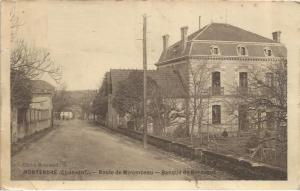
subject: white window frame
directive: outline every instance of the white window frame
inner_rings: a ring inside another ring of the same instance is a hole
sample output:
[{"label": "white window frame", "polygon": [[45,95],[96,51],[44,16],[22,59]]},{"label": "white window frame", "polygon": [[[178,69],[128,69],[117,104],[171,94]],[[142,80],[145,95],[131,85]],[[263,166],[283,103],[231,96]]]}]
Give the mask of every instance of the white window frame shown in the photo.
[{"label": "white window frame", "polygon": [[[265,47],[264,50],[264,55],[267,57],[272,57],[273,55],[272,49],[269,47]],[[268,51],[272,52],[271,53],[271,55],[268,54]]]},{"label": "white window frame", "polygon": [[[210,46],[210,51],[211,55],[217,56],[221,55],[221,52],[219,47],[215,45],[211,45],[213,46]],[[216,54],[214,53],[214,49],[217,49],[218,50],[218,54]]]},{"label": "white window frame", "polygon": [[[246,46],[242,45],[238,45],[236,49],[237,49],[237,54],[240,56],[248,56],[248,50]],[[245,50],[245,55],[242,55],[241,52],[241,48],[244,48]]]}]

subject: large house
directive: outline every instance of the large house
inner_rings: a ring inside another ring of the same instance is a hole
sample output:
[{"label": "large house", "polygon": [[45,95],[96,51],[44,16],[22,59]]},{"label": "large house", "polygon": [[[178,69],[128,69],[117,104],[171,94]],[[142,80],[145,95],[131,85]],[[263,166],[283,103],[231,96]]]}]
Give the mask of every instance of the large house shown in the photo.
[{"label": "large house", "polygon": [[[195,134],[203,133],[218,134],[222,133],[225,129],[230,135],[234,135],[240,130],[247,130],[249,117],[247,111],[242,104],[237,106],[233,110],[229,112],[228,103],[236,104],[235,100],[240,99],[238,95],[244,95],[250,93],[250,72],[257,68],[262,68],[279,63],[286,59],[287,51],[285,47],[280,41],[280,31],[272,33],[274,39],[269,39],[264,37],[229,24],[219,23],[211,23],[188,35],[188,27],[181,27],[181,39],[169,47],[169,35],[163,35],[163,50],[159,59],[156,65],[158,70],[148,71],[148,76],[152,76],[161,86],[161,87],[172,94],[172,99],[177,98],[177,101],[183,103],[185,110],[185,125],[189,132]],[[119,82],[125,80],[128,76],[131,70],[111,70],[109,73],[109,83],[112,88],[109,95],[107,121],[109,126],[114,127],[124,124],[126,124],[126,120],[119,118],[111,103]],[[272,74],[260,72],[266,77],[266,80],[272,80]],[[177,95],[170,92],[182,92]],[[168,99],[168,95],[164,98]]]},{"label": "large house", "polygon": [[[41,80],[31,80],[32,92],[32,99],[28,109],[24,110],[13,107],[12,110],[12,132],[11,130],[12,136],[12,142],[15,142],[23,138],[31,135],[37,132],[50,127],[53,125],[53,108],[52,97],[55,89],[52,85],[45,81]],[[25,114],[25,117],[21,117]]]},{"label": "large house", "polygon": [[[280,30],[272,33],[273,39],[269,39],[259,35],[229,24],[219,23],[211,23],[188,35],[188,27],[181,27],[181,40],[170,46],[168,44],[169,35],[163,35],[163,50],[158,62],[156,64],[158,70],[169,68],[178,70],[182,73],[188,74],[189,87],[190,107],[194,96],[198,96],[194,91],[197,82],[201,84],[201,79],[194,78],[203,78],[207,81],[199,88],[203,91],[201,95],[208,95],[202,99],[207,105],[202,116],[202,129],[198,129],[199,125],[195,126],[193,133],[204,132],[209,129],[210,133],[217,133],[221,132],[225,129],[233,134],[239,130],[247,129],[248,123],[248,118],[246,109],[241,105],[233,112],[227,112],[226,103],[234,101],[231,100],[237,99],[237,94],[247,94],[249,90],[250,73],[255,69],[277,64],[286,59],[287,52],[286,48],[280,41]],[[264,73],[265,78],[270,81],[272,74]],[[191,123],[191,116],[188,121]]]}]

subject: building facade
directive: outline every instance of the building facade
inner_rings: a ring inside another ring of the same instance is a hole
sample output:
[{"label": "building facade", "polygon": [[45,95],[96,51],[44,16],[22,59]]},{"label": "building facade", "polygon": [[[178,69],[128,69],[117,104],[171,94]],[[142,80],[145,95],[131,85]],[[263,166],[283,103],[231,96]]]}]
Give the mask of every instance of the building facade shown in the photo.
[{"label": "building facade", "polygon": [[51,127],[53,122],[53,107],[52,98],[54,91],[54,87],[48,83],[44,81],[40,80],[31,80],[32,88],[32,100],[30,104],[28,109],[25,110],[14,107],[12,109],[12,125],[11,134],[13,143],[17,141],[33,134],[44,129]]},{"label": "building facade", "polygon": [[251,77],[254,70],[259,70],[260,75],[264,76],[263,79],[271,81],[272,74],[267,72],[266,68],[280,63],[286,60],[287,51],[284,45],[280,41],[280,32],[278,31],[273,33],[273,39],[269,39],[256,34],[228,24],[218,23],[212,23],[201,28],[188,36],[188,27],[181,27],[181,40],[170,46],[168,44],[169,35],[163,35],[163,50],[158,62],[156,64],[158,71],[167,68],[178,71],[187,80],[189,96],[189,111],[188,120],[190,131],[196,134],[202,133],[219,134],[225,130],[234,136],[238,131],[248,129],[248,125],[249,117],[246,110],[240,105],[230,108],[230,105],[234,105],[235,101],[239,95],[248,94],[250,90]]}]

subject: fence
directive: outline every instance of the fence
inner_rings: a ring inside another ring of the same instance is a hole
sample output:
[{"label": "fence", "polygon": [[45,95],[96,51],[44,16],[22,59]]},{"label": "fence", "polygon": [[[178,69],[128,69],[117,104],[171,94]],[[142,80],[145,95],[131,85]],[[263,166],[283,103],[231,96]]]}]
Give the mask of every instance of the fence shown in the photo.
[{"label": "fence", "polygon": [[31,135],[35,133],[36,132],[40,131],[49,127],[52,125],[52,111],[48,109],[37,109],[31,108],[26,110],[22,109],[13,108],[12,110],[11,127],[11,131],[12,141],[13,143],[23,138]]}]

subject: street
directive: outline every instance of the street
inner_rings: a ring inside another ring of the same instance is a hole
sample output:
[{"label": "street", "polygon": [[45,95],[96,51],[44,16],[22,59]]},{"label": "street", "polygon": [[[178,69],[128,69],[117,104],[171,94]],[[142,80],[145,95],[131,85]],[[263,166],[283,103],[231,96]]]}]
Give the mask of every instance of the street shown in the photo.
[{"label": "street", "polygon": [[17,180],[22,180],[26,179],[33,180],[191,180],[208,180],[237,179],[231,175],[211,168],[203,164],[176,156],[149,145],[145,151],[142,143],[120,134],[116,134],[86,121],[76,120],[70,120],[68,121],[60,121],[60,125],[35,142],[31,143],[21,151],[12,157],[12,179]]}]

